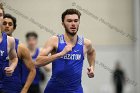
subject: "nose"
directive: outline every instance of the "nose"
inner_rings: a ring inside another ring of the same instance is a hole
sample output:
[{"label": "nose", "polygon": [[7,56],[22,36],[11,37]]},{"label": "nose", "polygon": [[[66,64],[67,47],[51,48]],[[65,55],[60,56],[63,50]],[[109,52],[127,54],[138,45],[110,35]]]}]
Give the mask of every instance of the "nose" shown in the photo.
[{"label": "nose", "polygon": [[5,25],[5,29],[9,29],[9,26],[7,25]]},{"label": "nose", "polygon": [[7,24],[4,26],[7,28],[9,28],[9,25]]},{"label": "nose", "polygon": [[72,25],[73,26],[77,25],[76,24],[73,20]]}]

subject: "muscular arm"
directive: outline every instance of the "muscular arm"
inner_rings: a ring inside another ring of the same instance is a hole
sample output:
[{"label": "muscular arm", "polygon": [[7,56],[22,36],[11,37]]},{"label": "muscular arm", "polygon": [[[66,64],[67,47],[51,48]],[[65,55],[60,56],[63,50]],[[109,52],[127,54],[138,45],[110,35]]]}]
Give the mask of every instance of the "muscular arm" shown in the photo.
[{"label": "muscular arm", "polygon": [[96,56],[94,48],[92,46],[91,41],[88,41],[87,44],[87,59],[89,63],[89,66],[94,68],[95,62],[95,54]]},{"label": "muscular arm", "polygon": [[55,42],[59,40],[58,39],[56,36],[54,36],[50,38],[46,43],[44,47],[44,49],[43,47],[41,51],[40,52],[39,56],[38,56],[35,64],[37,65],[35,66],[44,66],[48,64],[54,60],[62,56],[58,53],[59,54],[55,54],[50,56],[47,55],[51,53],[54,48],[55,50],[55,44],[58,44]]},{"label": "muscular arm", "polygon": [[15,41],[13,37],[9,37],[8,35],[8,42],[9,46],[8,44],[9,48],[9,63],[10,63],[9,67],[13,69],[13,72],[16,67],[18,62],[18,60],[15,48]]},{"label": "muscular arm", "polygon": [[87,59],[89,64],[88,73],[88,74],[90,78],[93,77],[94,77],[94,73],[95,63],[95,54],[96,56],[94,48],[93,49],[92,44],[90,40],[86,39],[85,40],[85,44],[87,52]]},{"label": "muscular arm", "polygon": [[37,59],[35,64],[37,65],[35,66],[44,66],[59,58],[66,54],[68,51],[72,49],[69,45],[64,48],[64,50],[58,53],[48,56],[48,54],[50,54],[53,50],[57,48],[58,44],[58,37],[56,36],[54,36],[50,38],[46,43],[44,47],[41,51]]},{"label": "muscular arm", "polygon": [[29,71],[29,73],[25,84],[22,90],[23,91],[25,92],[23,93],[26,93],[28,90],[31,84],[34,79],[36,72],[35,66],[34,65],[32,61],[32,58],[31,58],[29,50],[22,44],[21,43],[18,47],[18,55],[19,55],[22,60],[23,58],[23,61],[25,65]]}]

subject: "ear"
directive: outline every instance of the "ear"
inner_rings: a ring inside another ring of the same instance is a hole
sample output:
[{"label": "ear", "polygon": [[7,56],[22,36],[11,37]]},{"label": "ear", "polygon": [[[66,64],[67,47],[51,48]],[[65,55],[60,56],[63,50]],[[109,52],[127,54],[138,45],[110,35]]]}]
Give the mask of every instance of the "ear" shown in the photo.
[{"label": "ear", "polygon": [[60,23],[63,25],[61,26],[64,26],[64,22]]}]

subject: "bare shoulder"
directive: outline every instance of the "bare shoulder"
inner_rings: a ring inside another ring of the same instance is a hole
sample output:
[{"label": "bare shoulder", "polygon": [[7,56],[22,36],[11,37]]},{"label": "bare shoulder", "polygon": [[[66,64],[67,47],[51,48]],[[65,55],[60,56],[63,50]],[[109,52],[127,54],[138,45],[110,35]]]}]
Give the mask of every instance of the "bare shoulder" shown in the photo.
[{"label": "bare shoulder", "polygon": [[46,43],[45,46],[48,45],[46,46],[51,45],[56,46],[58,41],[58,37],[57,36],[53,36],[49,38]]},{"label": "bare shoulder", "polygon": [[29,55],[27,54],[30,54],[28,49],[25,44],[21,43],[18,45],[18,56],[21,58],[27,56]]},{"label": "bare shoulder", "polygon": [[92,45],[92,41],[88,39],[85,38],[84,41],[84,50],[85,48],[84,52],[87,53],[93,53],[95,50]]},{"label": "bare shoulder", "polygon": [[8,45],[8,51],[9,51],[15,47],[15,39],[13,37],[7,36],[7,39],[8,43],[7,41]]},{"label": "bare shoulder", "polygon": [[25,44],[21,43],[18,45],[18,49],[22,51],[27,50],[27,48]]},{"label": "bare shoulder", "polygon": [[16,43],[15,42],[15,41],[14,37],[7,36],[8,42],[10,44]]},{"label": "bare shoulder", "polygon": [[53,36],[49,38],[49,41],[57,42],[58,41],[58,37],[57,36]]},{"label": "bare shoulder", "polygon": [[91,46],[92,44],[91,40],[90,40],[86,38],[84,38],[84,45],[87,47]]}]

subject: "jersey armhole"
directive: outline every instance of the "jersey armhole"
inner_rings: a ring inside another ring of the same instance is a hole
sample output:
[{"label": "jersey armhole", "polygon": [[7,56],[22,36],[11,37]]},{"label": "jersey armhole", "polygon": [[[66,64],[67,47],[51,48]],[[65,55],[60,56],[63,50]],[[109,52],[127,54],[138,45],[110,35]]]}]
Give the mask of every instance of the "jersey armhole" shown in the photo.
[{"label": "jersey armhole", "polygon": [[82,35],[82,40],[83,52],[83,59],[85,59],[84,47],[84,37]]},{"label": "jersey armhole", "polygon": [[60,36],[62,35],[59,34],[57,35],[58,39],[57,45],[56,54],[58,51],[60,39]]}]

